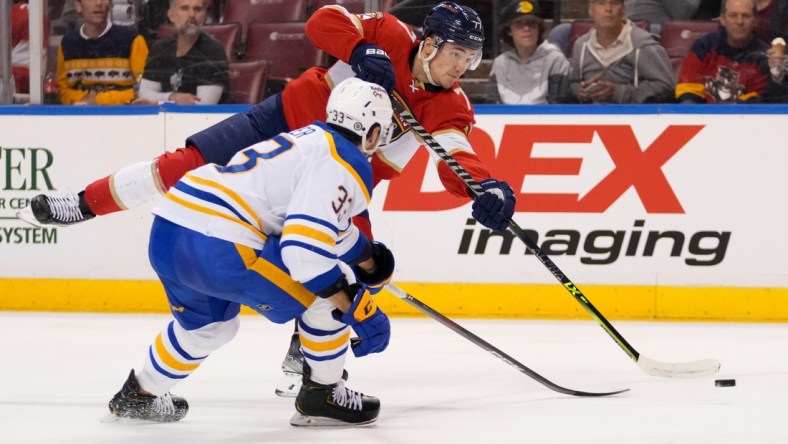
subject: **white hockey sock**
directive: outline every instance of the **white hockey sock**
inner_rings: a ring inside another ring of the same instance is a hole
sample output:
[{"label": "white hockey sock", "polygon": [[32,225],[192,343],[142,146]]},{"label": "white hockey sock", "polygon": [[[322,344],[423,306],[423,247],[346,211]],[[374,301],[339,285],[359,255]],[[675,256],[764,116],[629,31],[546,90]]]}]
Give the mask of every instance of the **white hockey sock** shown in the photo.
[{"label": "white hockey sock", "polygon": [[152,201],[157,197],[166,194],[157,170],[156,160],[139,162],[121,169],[111,176],[109,182],[110,191],[117,205],[124,210],[136,207]]},{"label": "white hockey sock", "polygon": [[327,385],[336,383],[341,379],[350,339],[351,328],[345,324],[337,321],[331,316],[331,312],[335,307],[332,303],[319,297],[299,319],[299,332],[301,343],[301,350],[304,355],[306,362],[311,368],[311,380],[318,383]]},{"label": "white hockey sock", "polygon": [[237,316],[231,320],[223,322],[216,322],[194,330],[186,330],[175,321],[171,321],[168,325],[156,338],[154,342],[150,347],[142,370],[136,373],[137,378],[142,388],[147,391],[158,396],[167,393],[177,383],[188,376],[213,352],[234,338],[238,331],[240,323]]}]

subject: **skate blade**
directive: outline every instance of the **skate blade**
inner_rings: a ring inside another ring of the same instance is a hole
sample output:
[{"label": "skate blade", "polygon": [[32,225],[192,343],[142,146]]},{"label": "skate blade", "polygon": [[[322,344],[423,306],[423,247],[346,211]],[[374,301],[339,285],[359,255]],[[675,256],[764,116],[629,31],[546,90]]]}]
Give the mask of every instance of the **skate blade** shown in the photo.
[{"label": "skate blade", "polygon": [[283,375],[278,382],[275,391],[275,395],[282,397],[296,397],[300,389],[302,382],[302,375],[298,373],[284,372]]},{"label": "skate blade", "polygon": [[44,227],[47,226],[43,224],[36,219],[29,205],[17,213],[16,214],[17,218],[35,227]]},{"label": "skate blade", "polygon": [[116,423],[136,425],[147,424],[162,424],[161,422],[123,417],[116,416],[110,413],[104,417],[100,419],[100,423]]},{"label": "skate blade", "polygon": [[347,428],[363,426],[371,424],[375,422],[377,418],[374,418],[368,421],[357,423],[350,423],[330,418],[314,416],[307,416],[297,411],[290,419],[290,425],[298,427],[311,427],[334,428]]}]

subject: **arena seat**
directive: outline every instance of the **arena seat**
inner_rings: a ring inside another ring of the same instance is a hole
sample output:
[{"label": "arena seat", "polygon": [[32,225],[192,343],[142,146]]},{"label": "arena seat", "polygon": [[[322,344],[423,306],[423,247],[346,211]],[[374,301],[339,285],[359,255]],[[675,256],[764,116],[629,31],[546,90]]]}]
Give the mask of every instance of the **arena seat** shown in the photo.
[{"label": "arena seat", "polygon": [[313,66],[324,66],[327,62],[327,55],[312,45],[305,33],[305,23],[250,23],[244,60],[266,60],[272,63],[269,78],[286,81],[299,76],[305,70]]},{"label": "arena seat", "polygon": [[719,23],[715,21],[698,21],[670,20],[663,23],[661,32],[660,43],[666,51],[676,74],[678,74],[685,58],[696,39],[710,32],[716,32],[719,27]]},{"label": "arena seat", "polygon": [[[360,14],[365,12],[365,0],[311,0],[308,9],[308,13],[309,15],[323,6],[335,4],[343,7],[352,13]],[[380,11],[388,11],[395,2],[392,0],[381,0],[380,5]]]},{"label": "arena seat", "polygon": [[253,22],[280,23],[289,22],[305,22],[308,0],[227,0],[221,22],[237,22],[241,24],[241,41],[247,41],[248,25]]},{"label": "arena seat", "polygon": [[[241,27],[240,23],[230,22],[206,25],[202,26],[202,31],[209,35],[221,43],[224,49],[229,61],[233,61],[237,59],[236,49],[238,45],[240,37]],[[157,33],[157,39],[160,40],[167,38],[175,34],[175,30],[174,26],[168,24],[159,26]]]},{"label": "arena seat", "polygon": [[237,62],[231,62],[229,66],[230,86],[233,99],[235,103],[242,104],[254,104],[259,103],[262,99],[270,69],[270,63],[262,60],[257,61]]}]

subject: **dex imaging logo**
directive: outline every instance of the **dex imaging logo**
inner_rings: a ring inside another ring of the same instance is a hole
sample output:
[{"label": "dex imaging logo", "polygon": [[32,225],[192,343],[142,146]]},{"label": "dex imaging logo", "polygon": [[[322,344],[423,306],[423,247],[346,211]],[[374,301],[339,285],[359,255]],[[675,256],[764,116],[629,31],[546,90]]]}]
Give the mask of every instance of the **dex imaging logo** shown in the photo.
[{"label": "dex imaging logo", "polygon": [[[476,126],[470,137],[471,145],[484,163],[500,179],[506,180],[516,192],[518,213],[604,213],[628,191],[633,189],[644,210],[650,214],[684,214],[684,209],[662,167],[681,150],[703,129],[703,125],[669,125],[648,146],[642,146],[630,125],[510,125],[505,126],[497,151],[494,140],[483,130]],[[427,153],[417,152],[399,178],[390,184],[384,205],[386,211],[439,211],[461,207],[468,203],[467,199],[451,195],[448,191],[422,192],[428,161]],[[555,179],[577,177],[589,185],[575,191],[534,189],[529,181],[539,180],[544,177]],[[608,173],[596,175],[586,172],[588,165],[592,165],[590,158],[592,147],[597,150],[603,149],[612,167]],[[584,154],[578,157],[536,154],[537,146],[558,152],[571,145],[584,148]]]},{"label": "dex imaging logo", "polygon": [[[731,231],[717,231],[703,230],[691,233],[676,229],[646,229],[646,220],[635,220],[631,229],[613,228],[584,231],[570,228],[555,228],[541,232],[533,229],[524,229],[526,235],[538,245],[542,251],[551,256],[576,256],[583,265],[605,265],[614,263],[623,257],[651,258],[657,256],[682,257],[685,264],[691,266],[713,266],[721,263],[726,255],[731,235]],[[527,250],[511,231],[497,232],[478,227],[474,219],[468,219],[456,252],[460,255],[481,255],[489,253],[502,255],[519,254],[534,254]]]},{"label": "dex imaging logo", "polygon": [[[626,220],[603,229],[579,229],[569,224],[540,230],[526,229],[526,233],[549,255],[576,256],[582,264],[594,265],[612,264],[625,258],[678,257],[688,266],[715,266],[724,260],[732,235],[731,231],[707,228],[689,231],[660,222],[660,227],[650,226],[643,215],[686,215],[686,210],[663,167],[703,129],[704,125],[668,125],[648,144],[641,145],[631,125],[509,125],[505,126],[497,149],[489,134],[477,127],[471,134],[471,144],[481,159],[499,179],[506,180],[515,191],[517,199],[515,219],[521,214],[523,221],[532,213],[577,213],[593,215],[606,213],[614,204],[624,201],[617,209],[623,214],[633,214]],[[430,156],[418,152],[400,177],[390,183],[383,209],[387,211],[443,211],[468,205],[469,199],[455,196],[446,191],[422,191]],[[458,242],[457,255],[511,254],[530,254],[511,232],[492,233],[469,218]],[[566,154],[568,145],[574,147],[575,154]],[[691,178],[684,177],[684,188]],[[600,165],[610,165],[606,170],[600,169]]]}]

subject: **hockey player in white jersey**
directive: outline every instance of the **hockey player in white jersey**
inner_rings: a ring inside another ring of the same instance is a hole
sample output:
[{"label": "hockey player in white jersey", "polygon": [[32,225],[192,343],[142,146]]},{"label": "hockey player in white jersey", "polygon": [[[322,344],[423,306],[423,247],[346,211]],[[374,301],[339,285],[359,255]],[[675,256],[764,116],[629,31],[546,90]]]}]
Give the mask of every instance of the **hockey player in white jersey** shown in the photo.
[{"label": "hockey player in white jersey", "polygon": [[[155,207],[149,250],[150,262],[163,284],[175,319],[164,328],[151,345],[140,372],[132,371],[123,387],[108,404],[113,416],[169,423],[182,419],[189,409],[186,400],[168,393],[175,384],[188,376],[214,351],[232,339],[238,330],[240,305],[246,305],[277,324],[297,319],[305,363],[303,383],[297,396],[291,424],[298,426],[365,424],[375,421],[380,409],[379,400],[343,386],[344,360],[349,349],[358,357],[385,350],[390,336],[389,320],[370,296],[389,280],[394,268],[393,254],[382,244],[369,241],[351,222],[351,218],[366,210],[372,194],[372,171],[367,157],[389,138],[392,114],[388,93],[379,86],[352,77],[335,86],[327,104],[327,123],[316,123],[262,142],[236,154],[227,166],[208,164],[190,172],[171,188],[162,203]],[[351,327],[358,337],[351,341]]]}]

